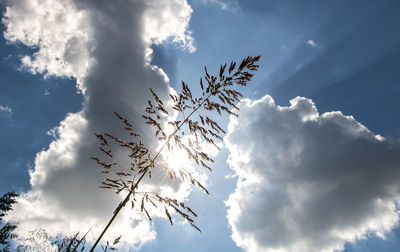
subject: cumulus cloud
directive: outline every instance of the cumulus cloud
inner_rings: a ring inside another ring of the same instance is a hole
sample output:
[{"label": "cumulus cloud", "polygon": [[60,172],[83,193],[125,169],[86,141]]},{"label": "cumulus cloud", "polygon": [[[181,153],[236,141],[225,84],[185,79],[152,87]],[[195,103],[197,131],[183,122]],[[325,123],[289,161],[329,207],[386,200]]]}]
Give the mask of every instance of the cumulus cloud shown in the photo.
[{"label": "cumulus cloud", "polygon": [[150,41],[153,43],[158,44],[169,39],[173,42],[178,44],[182,47],[189,50],[189,52],[193,52],[197,49],[194,45],[194,40],[189,29],[189,23],[192,12],[193,11],[189,4],[185,1],[180,0],[178,1],[149,1],[145,2],[147,7],[143,16],[145,28],[144,37],[144,41]]},{"label": "cumulus cloud", "polygon": [[298,97],[292,100],[289,107],[276,105],[270,96],[266,96],[259,100],[253,101],[245,99],[240,106],[240,118],[231,118],[225,140],[230,153],[228,161],[238,178],[236,189],[225,203],[229,207],[227,216],[233,233],[232,237],[236,244],[247,251],[344,251],[344,244],[365,238],[372,233],[381,237],[396,226],[399,220],[398,203],[400,196],[400,144],[387,142],[383,137],[374,134],[352,117],[344,115],[340,112],[331,112],[320,115],[310,99]]},{"label": "cumulus cloud", "polygon": [[[166,99],[170,90],[168,78],[162,69],[151,65],[151,44],[171,41],[190,51],[195,49],[188,27],[192,10],[185,0],[155,0],[151,1],[99,0],[74,1],[70,0],[17,0],[9,2],[5,12],[3,22],[6,28],[4,36],[11,42],[20,42],[35,49],[35,54],[22,57],[23,67],[29,71],[47,76],[58,76],[75,78],[85,101],[81,112],[68,114],[58,127],[51,131],[56,138],[47,149],[37,153],[34,166],[30,173],[31,189],[22,195],[8,218],[19,222],[20,233],[31,231],[37,227],[44,228],[51,234],[71,235],[78,231],[85,232],[95,225],[87,238],[92,241],[104,226],[119,201],[114,193],[98,188],[101,178],[99,169],[89,157],[97,154],[98,143],[93,133],[110,132],[115,135],[122,135],[120,122],[114,119],[113,112],[116,111],[130,119],[149,145],[154,147],[156,143],[140,118],[149,97],[149,87],[157,92],[161,99]],[[110,240],[122,234],[122,241],[138,246],[155,238],[153,227],[138,214],[131,211],[124,211],[106,237]],[[175,192],[178,196],[185,197],[188,193],[188,187],[182,183],[173,185],[161,175],[154,174],[154,181],[163,188]]]},{"label": "cumulus cloud", "polygon": [[13,110],[8,106],[6,106],[0,105],[0,116],[8,118],[11,117],[12,113],[13,115]]},{"label": "cumulus cloud", "polygon": [[87,10],[77,9],[72,1],[35,0],[29,1],[18,0],[18,1],[9,2],[13,4],[6,7],[6,11],[3,21],[7,28],[4,34],[5,38],[11,42],[19,42],[38,50],[32,55],[25,55],[22,59],[23,67],[34,73],[40,73],[46,76],[63,76],[76,78],[82,90],[82,79],[86,74],[91,63],[92,59],[89,55],[93,45],[90,43],[91,29]]}]

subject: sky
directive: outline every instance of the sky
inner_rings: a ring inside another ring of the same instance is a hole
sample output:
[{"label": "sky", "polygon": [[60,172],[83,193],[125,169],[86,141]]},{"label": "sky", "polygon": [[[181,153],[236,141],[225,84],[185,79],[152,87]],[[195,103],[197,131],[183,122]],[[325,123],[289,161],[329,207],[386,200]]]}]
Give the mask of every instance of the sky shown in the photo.
[{"label": "sky", "polygon": [[[201,235],[175,214],[173,227],[161,213],[151,223],[138,211],[125,208],[105,238],[110,240],[122,234],[120,251],[347,251],[398,251],[400,247],[399,207],[400,191],[400,116],[397,105],[400,98],[400,77],[397,70],[400,66],[399,2],[395,0],[370,1],[356,0],[284,0],[154,0],[116,1],[34,0],[1,0],[0,63],[0,157],[1,163],[0,194],[13,190],[21,194],[13,212],[8,215],[9,220],[18,222],[20,236],[39,227],[52,235],[70,235],[93,228],[87,238],[92,242],[123,197],[97,187],[102,178],[98,167],[89,157],[98,154],[95,132],[121,132],[121,127],[112,112],[117,111],[127,117],[144,135],[149,146],[157,147],[157,143],[148,133],[141,117],[152,88],[165,102],[171,89],[180,92],[180,81],[187,82],[193,93],[201,93],[198,83],[205,65],[215,74],[220,64],[261,54],[260,67],[249,85],[241,90],[245,99],[240,103],[239,117],[224,117],[217,120],[227,132],[221,151],[215,158],[212,173],[201,171],[199,175],[209,191],[210,196],[184,182],[164,180],[160,174],[145,180],[142,186],[170,193],[189,204],[199,214],[196,223],[202,230]],[[178,156],[179,163],[191,166],[184,157]]]}]

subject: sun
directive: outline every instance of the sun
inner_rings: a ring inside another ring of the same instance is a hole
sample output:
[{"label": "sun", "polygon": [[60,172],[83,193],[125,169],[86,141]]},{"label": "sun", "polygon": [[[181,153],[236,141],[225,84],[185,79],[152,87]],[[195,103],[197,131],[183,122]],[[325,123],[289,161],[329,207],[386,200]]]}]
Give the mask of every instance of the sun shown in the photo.
[{"label": "sun", "polygon": [[175,144],[171,144],[172,148],[170,150],[166,150],[163,156],[164,160],[168,167],[170,169],[176,173],[178,174],[180,170],[186,170],[191,169],[192,165],[193,167],[193,162],[190,160],[186,151],[180,148]]}]

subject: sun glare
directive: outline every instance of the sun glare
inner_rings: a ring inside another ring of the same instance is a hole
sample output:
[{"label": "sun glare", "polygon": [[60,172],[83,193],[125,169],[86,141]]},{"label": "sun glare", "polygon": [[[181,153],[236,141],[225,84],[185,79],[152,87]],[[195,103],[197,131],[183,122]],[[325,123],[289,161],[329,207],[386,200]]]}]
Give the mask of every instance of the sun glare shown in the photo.
[{"label": "sun glare", "polygon": [[182,149],[175,145],[170,149],[172,150],[166,150],[164,157],[167,164],[170,169],[172,169],[175,173],[179,173],[179,170],[183,169],[190,170],[192,170],[188,168],[191,167],[192,163],[188,156],[188,155],[185,150]]}]

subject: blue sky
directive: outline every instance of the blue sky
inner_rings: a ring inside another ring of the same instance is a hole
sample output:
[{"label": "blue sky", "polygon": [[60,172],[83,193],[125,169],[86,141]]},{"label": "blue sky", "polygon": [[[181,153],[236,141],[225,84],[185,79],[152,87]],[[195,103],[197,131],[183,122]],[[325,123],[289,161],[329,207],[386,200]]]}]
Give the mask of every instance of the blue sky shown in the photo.
[{"label": "blue sky", "polygon": [[[166,82],[161,72],[151,68],[143,62],[158,66],[169,77],[169,86],[179,90],[180,80],[185,80],[195,92],[199,92],[198,82],[205,64],[211,71],[226,61],[239,60],[248,55],[261,55],[260,69],[243,93],[249,102],[242,103],[240,119],[221,118],[220,122],[228,131],[225,147],[217,157],[207,181],[210,197],[193,188],[187,200],[199,214],[197,222],[203,231],[202,236],[183,223],[171,227],[166,219],[159,218],[136,228],[129,223],[115,228],[114,232],[127,231],[126,239],[141,246],[141,251],[270,251],[274,248],[284,251],[334,251],[335,247],[341,251],[397,251],[400,247],[397,206],[400,196],[398,187],[400,120],[397,103],[400,98],[400,77],[397,70],[400,65],[399,2],[394,0],[375,1],[347,0],[330,1],[296,0],[281,1],[231,0],[151,1],[146,4],[117,1],[113,4],[72,1],[55,1],[33,2],[20,0],[14,2],[2,1],[1,9],[3,18],[0,57],[0,122],[2,143],[0,153],[2,164],[0,189],[2,193],[12,190],[25,193],[22,202],[11,218],[21,222],[26,229],[41,225],[51,233],[84,229],[96,223],[99,229],[113,210],[105,202],[117,203],[118,199],[106,192],[98,192],[94,165],[85,157],[90,157],[93,132],[117,129],[110,112],[118,109],[134,122],[138,120],[149,86],[163,94]],[[251,183],[251,174],[257,174],[265,184]],[[261,200],[248,206],[246,193]],[[140,222],[131,212],[124,217]],[[288,210],[286,218],[280,218],[283,209]],[[246,161],[246,154],[256,158]],[[72,199],[79,193],[78,203]],[[291,102],[296,96],[305,97]]]}]

